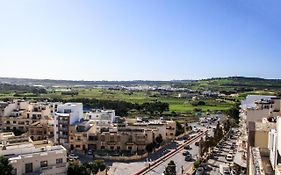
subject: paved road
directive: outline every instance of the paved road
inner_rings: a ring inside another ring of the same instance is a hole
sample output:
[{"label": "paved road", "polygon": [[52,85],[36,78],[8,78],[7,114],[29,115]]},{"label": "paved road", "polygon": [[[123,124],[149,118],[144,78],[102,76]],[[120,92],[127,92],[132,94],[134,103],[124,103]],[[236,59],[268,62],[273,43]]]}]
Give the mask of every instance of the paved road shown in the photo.
[{"label": "paved road", "polygon": [[[143,168],[148,166],[148,164],[152,164],[154,161],[168,153],[183,143],[183,141],[176,141],[175,143],[171,144],[166,147],[161,151],[161,150],[151,155],[146,161],[132,162],[128,162],[124,163],[120,162],[110,162],[110,169],[108,173],[110,175],[131,175],[135,173]],[[162,174],[165,169],[165,167],[172,159],[176,164],[177,170],[177,174],[182,174],[182,166],[185,172],[193,167],[193,162],[195,161],[188,162],[183,159],[186,158],[182,155],[183,151],[180,151],[180,152],[176,154],[170,158],[164,161],[158,166],[154,168],[152,168],[150,172],[145,174],[148,175],[157,175]],[[200,138],[198,138],[198,139],[190,144],[193,150],[189,150],[192,155],[195,160],[198,153],[198,148],[199,147],[195,146],[195,142],[200,140]],[[204,129],[206,128],[201,126],[196,123],[190,123],[189,125],[194,127],[195,126],[199,128],[200,129]],[[213,133],[212,128],[209,131],[210,136],[213,136]],[[217,123],[212,123],[211,127],[215,127]]]},{"label": "paved road", "polygon": [[[230,148],[233,143],[236,143],[237,140],[235,139],[230,139],[228,138],[227,140],[222,142],[222,148],[220,148],[220,150],[218,154],[216,154],[218,159],[212,159],[212,158],[207,161],[207,162],[212,168],[212,169],[208,174],[212,175],[216,175],[220,174],[219,169],[219,165],[221,164],[225,164],[229,165],[234,162],[232,161],[227,161],[225,158],[227,154],[228,154],[231,149]],[[234,151],[234,153],[233,156],[235,153]]]},{"label": "paved road", "polygon": [[176,164],[176,168],[177,174],[182,174],[182,168],[185,172],[186,171],[193,167],[194,158],[195,160],[198,153],[198,148],[199,147],[195,146],[195,142],[200,140],[200,138],[199,138],[194,141],[190,145],[192,149],[188,151],[192,154],[193,160],[193,161],[188,162],[184,160],[185,158],[186,157],[181,154],[187,150],[184,150],[184,149],[180,151],[170,158],[164,161],[158,166],[143,174],[150,175],[160,175],[164,172],[165,168],[172,159]]}]

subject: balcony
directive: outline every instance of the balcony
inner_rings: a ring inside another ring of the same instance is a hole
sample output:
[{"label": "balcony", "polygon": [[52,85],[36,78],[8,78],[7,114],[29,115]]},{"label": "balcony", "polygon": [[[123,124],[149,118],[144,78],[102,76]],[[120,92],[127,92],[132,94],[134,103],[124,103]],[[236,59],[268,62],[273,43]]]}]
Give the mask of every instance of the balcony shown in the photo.
[{"label": "balcony", "polygon": [[109,145],[116,145],[116,142],[114,141],[110,141],[106,143]]},{"label": "balcony", "polygon": [[58,120],[58,124],[68,124],[70,123],[66,120]]},{"label": "balcony", "polygon": [[134,145],[136,143],[132,142],[126,142],[126,145]]},{"label": "balcony", "polygon": [[68,135],[59,135],[59,138],[66,139],[68,139]]},{"label": "balcony", "polygon": [[[64,169],[66,170],[67,164],[68,163],[60,163],[62,164],[53,165],[45,167],[40,168],[39,173],[40,174],[52,174],[58,172],[64,172],[63,168]],[[57,169],[59,168],[63,170],[58,171]]]},{"label": "balcony", "polygon": [[57,129],[60,131],[68,131],[68,128],[64,128],[60,127]]}]

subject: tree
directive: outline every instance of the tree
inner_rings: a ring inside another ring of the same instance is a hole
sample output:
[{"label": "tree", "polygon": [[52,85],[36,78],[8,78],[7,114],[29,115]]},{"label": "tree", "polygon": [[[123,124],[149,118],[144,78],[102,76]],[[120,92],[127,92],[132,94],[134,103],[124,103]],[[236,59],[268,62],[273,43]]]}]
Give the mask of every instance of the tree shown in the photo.
[{"label": "tree", "polygon": [[12,175],[12,172],[13,168],[9,163],[8,159],[2,156],[0,156],[0,174],[3,175]]},{"label": "tree", "polygon": [[176,136],[178,136],[184,133],[184,129],[180,123],[176,121]]},{"label": "tree", "polygon": [[226,111],[226,114],[230,116],[231,118],[235,119],[235,120],[238,124],[239,120],[239,113],[240,115],[239,109],[240,111],[239,103],[236,103],[236,104]]},{"label": "tree", "polygon": [[194,163],[194,169],[197,169],[200,165],[201,164],[201,160],[196,160]]},{"label": "tree", "polygon": [[80,173],[79,170],[80,167],[78,163],[76,162],[70,162],[68,168],[67,174],[70,175],[75,175]]},{"label": "tree", "polygon": [[106,165],[104,161],[102,160],[96,160],[95,159],[94,164],[97,168],[99,171],[104,171],[106,169]]},{"label": "tree", "polygon": [[154,147],[155,147],[153,143],[151,143],[145,146],[147,147],[145,148],[147,152],[151,153],[154,149]]},{"label": "tree", "polygon": [[162,135],[160,133],[155,139],[156,142],[160,145],[163,141]]},{"label": "tree", "polygon": [[164,174],[167,175],[176,175],[176,166],[174,162],[174,161],[171,160],[168,164],[168,165],[165,170]]}]

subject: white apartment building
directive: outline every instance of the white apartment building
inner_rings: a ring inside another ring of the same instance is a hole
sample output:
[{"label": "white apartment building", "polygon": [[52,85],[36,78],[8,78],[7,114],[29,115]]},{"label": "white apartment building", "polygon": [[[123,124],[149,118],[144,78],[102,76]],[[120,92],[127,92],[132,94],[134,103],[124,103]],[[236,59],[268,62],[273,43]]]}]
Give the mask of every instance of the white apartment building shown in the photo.
[{"label": "white apartment building", "polygon": [[61,144],[68,148],[69,146],[69,126],[74,124],[82,119],[83,119],[83,104],[81,103],[64,103],[66,104],[58,105],[57,107],[57,111],[54,116],[54,142],[57,144]]},{"label": "white apartment building", "polygon": [[252,121],[260,121],[264,118],[275,117],[279,116],[281,113],[280,111],[281,107],[281,102],[280,98],[272,97],[272,98],[264,100],[265,99],[257,100],[254,102],[255,106],[246,108],[246,120],[247,122]]},{"label": "white apartment building", "polygon": [[57,146],[53,146],[48,143],[48,141],[32,142],[29,137],[21,136],[16,136],[12,133],[0,133],[0,155],[7,157],[10,163],[14,167],[13,175],[26,175],[24,174],[32,175],[67,175],[67,153],[65,148],[61,145]]},{"label": "white apartment building", "polygon": [[277,117],[277,120],[276,129],[272,129],[269,134],[269,143],[268,147],[270,151],[270,161],[272,165],[273,169],[275,169],[275,174],[277,175],[281,175],[281,117]]},{"label": "white apartment building", "polygon": [[115,121],[116,116],[115,115],[115,110],[103,110],[95,109],[97,110],[93,110],[89,112],[87,112],[85,118],[93,121],[96,121],[97,125],[102,124],[100,125],[111,124]]}]

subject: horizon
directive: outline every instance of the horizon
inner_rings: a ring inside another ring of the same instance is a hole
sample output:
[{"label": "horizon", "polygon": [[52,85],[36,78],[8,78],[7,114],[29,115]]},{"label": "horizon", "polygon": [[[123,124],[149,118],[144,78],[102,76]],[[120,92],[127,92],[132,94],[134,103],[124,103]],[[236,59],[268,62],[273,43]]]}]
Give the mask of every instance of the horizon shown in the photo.
[{"label": "horizon", "polygon": [[0,77],[24,77],[34,79],[70,80],[85,81],[131,81],[135,80],[160,81],[207,79],[211,77],[228,77],[232,76],[255,77],[260,77],[268,79],[280,79],[281,71],[276,63],[280,60],[281,50],[281,20],[280,1],[249,0],[225,1],[221,0],[214,3],[207,1],[202,2],[194,1],[179,1],[175,2],[165,1],[89,1],[27,1],[14,1],[16,2],[6,1],[0,2],[0,39],[0,52],[1,70]]},{"label": "horizon", "polygon": [[56,81],[72,81],[77,82],[81,81],[90,82],[100,82],[104,81],[113,82],[120,82],[124,81],[125,82],[142,81],[146,81],[165,82],[182,81],[198,81],[202,80],[219,79],[236,78],[254,79],[272,80],[281,80],[281,78],[270,78],[258,77],[240,76],[235,76],[217,77],[209,77],[202,79],[182,79],[164,80],[148,80],[142,79],[124,80],[84,80],[66,79],[57,79],[33,78],[15,77],[4,77],[0,76],[0,79],[24,79],[28,80],[28,79],[32,80],[36,80],[43,81],[41,80]]}]

